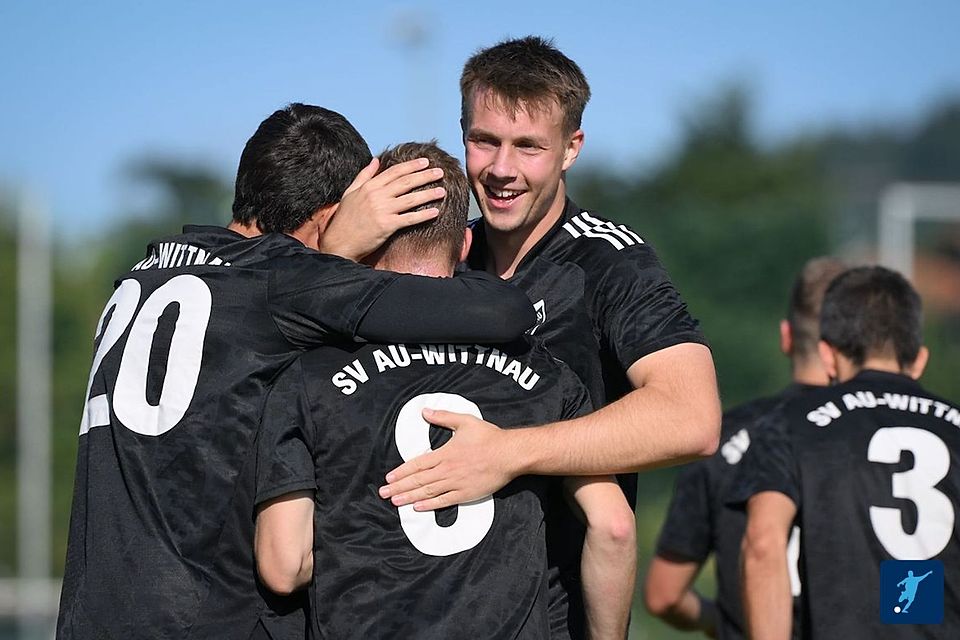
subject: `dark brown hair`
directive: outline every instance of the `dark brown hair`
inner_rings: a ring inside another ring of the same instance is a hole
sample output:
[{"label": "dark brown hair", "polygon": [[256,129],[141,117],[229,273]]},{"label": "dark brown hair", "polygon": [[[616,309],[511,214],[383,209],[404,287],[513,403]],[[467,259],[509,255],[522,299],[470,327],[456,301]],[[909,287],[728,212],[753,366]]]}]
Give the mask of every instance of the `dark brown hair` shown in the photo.
[{"label": "dark brown hair", "polygon": [[522,108],[528,111],[545,111],[555,104],[562,110],[564,135],[571,134],[580,128],[583,111],[591,95],[589,85],[579,66],[556,48],[551,41],[533,35],[518,39],[506,40],[476,53],[465,63],[460,81],[462,105],[461,114],[463,127],[469,127],[473,99],[479,92],[490,90],[486,98],[515,113]]},{"label": "dark brown hair", "polygon": [[825,294],[820,324],[821,337],[824,341],[838,350],[859,367],[870,357],[894,357],[901,368],[911,365],[917,358],[922,342],[922,308],[920,298],[916,291],[900,273],[879,266],[850,269],[833,280]]},{"label": "dark brown hair", "polygon": [[319,208],[339,202],[355,177],[371,160],[370,150],[363,138],[343,115],[318,106],[294,103],[275,112],[261,123],[242,151],[235,184],[235,196],[232,208],[234,221],[244,224],[256,223],[262,232],[290,232],[296,230],[314,215]]}]

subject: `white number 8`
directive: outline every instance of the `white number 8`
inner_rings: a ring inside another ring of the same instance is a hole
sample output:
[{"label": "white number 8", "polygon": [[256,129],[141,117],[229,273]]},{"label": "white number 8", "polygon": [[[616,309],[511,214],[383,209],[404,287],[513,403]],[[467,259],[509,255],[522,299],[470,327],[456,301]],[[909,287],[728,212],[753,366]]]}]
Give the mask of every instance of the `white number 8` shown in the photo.
[{"label": "white number 8", "polygon": [[[456,521],[448,527],[438,525],[434,512],[416,512],[411,504],[399,507],[399,512],[401,527],[413,546],[423,554],[434,556],[448,556],[468,550],[480,543],[492,526],[494,515],[494,502],[491,494],[475,501],[459,505]],[[424,420],[420,412],[426,407],[469,414],[482,419],[481,413],[476,404],[459,395],[444,393],[420,394],[406,402],[398,414],[395,431],[395,439],[401,457],[406,461],[432,450],[429,438],[429,423]]]}]

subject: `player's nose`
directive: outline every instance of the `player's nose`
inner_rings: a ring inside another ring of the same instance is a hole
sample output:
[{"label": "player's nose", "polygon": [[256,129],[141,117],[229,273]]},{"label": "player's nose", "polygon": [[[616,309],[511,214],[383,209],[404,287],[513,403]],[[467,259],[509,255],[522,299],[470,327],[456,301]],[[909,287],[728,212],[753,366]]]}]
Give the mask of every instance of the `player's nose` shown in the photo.
[{"label": "player's nose", "polygon": [[491,160],[488,170],[490,176],[499,180],[509,181],[516,177],[517,173],[516,164],[514,160],[514,155],[509,145],[500,145]]}]

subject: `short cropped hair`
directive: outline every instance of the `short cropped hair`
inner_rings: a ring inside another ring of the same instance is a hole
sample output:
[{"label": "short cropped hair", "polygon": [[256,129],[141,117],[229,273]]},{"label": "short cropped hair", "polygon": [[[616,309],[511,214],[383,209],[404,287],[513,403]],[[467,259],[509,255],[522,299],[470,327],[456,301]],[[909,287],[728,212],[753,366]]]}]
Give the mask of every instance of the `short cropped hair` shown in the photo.
[{"label": "short cropped hair", "polygon": [[836,277],[847,269],[847,265],[836,257],[822,256],[808,260],[795,280],[791,292],[787,312],[787,320],[791,328],[793,346],[791,356],[802,359],[816,357],[819,338],[819,321],[824,294],[829,285]]},{"label": "short cropped hair", "polygon": [[318,106],[294,103],[275,112],[261,123],[244,148],[238,168],[233,206],[233,220],[246,225],[256,223],[262,232],[291,232],[299,228],[321,208],[339,202],[356,176],[372,159],[370,149],[362,137],[343,115]]},{"label": "short cropped hair", "polygon": [[470,190],[468,181],[458,160],[443,150],[433,140],[429,142],[407,142],[387,149],[380,154],[380,171],[400,163],[419,158],[428,158],[430,168],[439,167],[445,172],[442,179],[419,188],[421,190],[443,186],[446,192],[443,199],[419,206],[415,210],[421,210],[435,206],[439,208],[440,213],[435,219],[396,231],[384,245],[382,251],[385,256],[389,252],[396,254],[402,252],[406,255],[432,254],[439,249],[448,251],[455,263],[458,259],[463,242],[469,207]]},{"label": "short cropped hair", "polygon": [[901,369],[916,361],[922,342],[922,305],[918,293],[900,273],[880,266],[853,268],[837,277],[830,285],[825,294],[821,315],[820,327],[821,339],[847,357],[857,366],[862,366],[868,357],[895,357]]},{"label": "short cropped hair", "polygon": [[534,36],[528,36],[523,38],[507,40],[477,52],[465,62],[460,81],[462,105],[461,115],[465,127],[469,125],[474,97],[481,91],[490,91],[489,99],[514,113],[521,108],[528,110],[547,110],[555,104],[562,110],[564,135],[571,134],[580,128],[583,112],[591,94],[588,83],[579,66],[555,47],[553,41]]}]

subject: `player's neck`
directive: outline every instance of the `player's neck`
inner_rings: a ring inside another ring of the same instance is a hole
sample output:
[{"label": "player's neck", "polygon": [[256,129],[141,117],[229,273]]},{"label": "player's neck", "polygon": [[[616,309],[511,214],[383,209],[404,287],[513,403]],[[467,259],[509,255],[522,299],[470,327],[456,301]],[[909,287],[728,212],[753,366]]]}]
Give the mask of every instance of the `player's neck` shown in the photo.
[{"label": "player's neck", "polygon": [[794,356],[792,359],[792,381],[797,384],[812,386],[828,386],[830,379],[819,357],[815,353],[813,357],[806,357]]},{"label": "player's neck", "polygon": [[488,225],[485,229],[487,248],[485,270],[505,279],[512,277],[520,263],[529,252],[553,227],[562,216],[566,204],[565,183],[561,181],[555,199],[546,215],[535,224],[529,227],[501,233]]},{"label": "player's neck", "polygon": [[406,259],[387,257],[378,259],[372,266],[377,269],[407,274],[434,277],[453,277],[454,266],[449,259],[442,259],[435,256],[422,256]]},{"label": "player's neck", "polygon": [[879,357],[867,357],[861,365],[855,365],[851,361],[844,359],[838,360],[837,369],[837,376],[840,382],[845,382],[855,377],[865,370],[877,371],[902,375],[908,375],[895,359]]},{"label": "player's neck", "polygon": [[249,238],[258,236],[263,234],[261,232],[255,223],[250,223],[244,224],[236,221],[232,221],[227,225],[227,229]]}]

